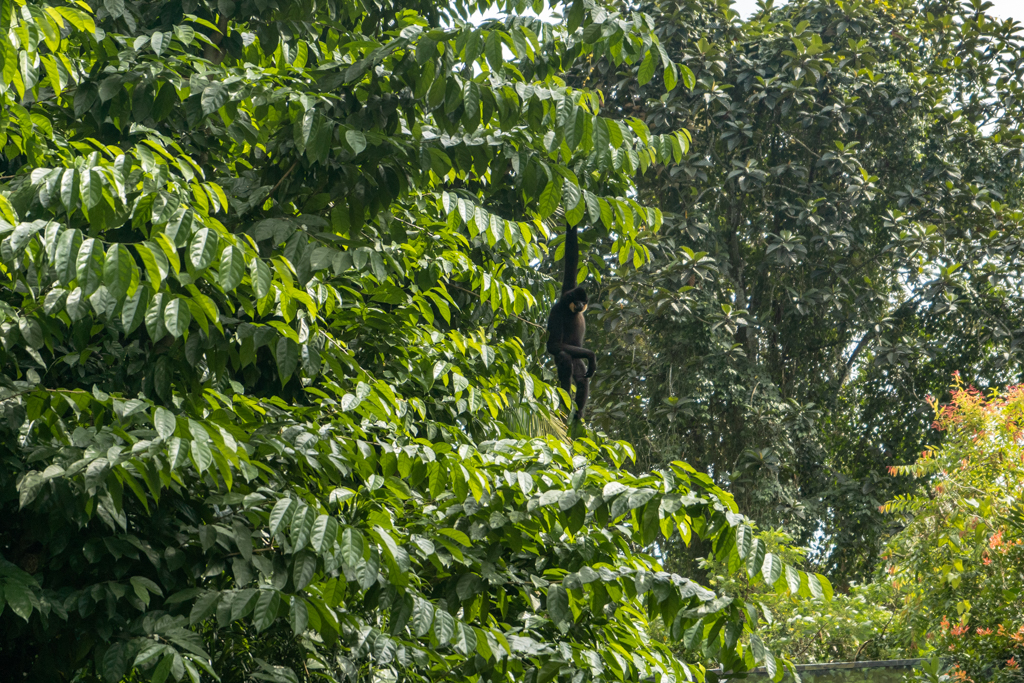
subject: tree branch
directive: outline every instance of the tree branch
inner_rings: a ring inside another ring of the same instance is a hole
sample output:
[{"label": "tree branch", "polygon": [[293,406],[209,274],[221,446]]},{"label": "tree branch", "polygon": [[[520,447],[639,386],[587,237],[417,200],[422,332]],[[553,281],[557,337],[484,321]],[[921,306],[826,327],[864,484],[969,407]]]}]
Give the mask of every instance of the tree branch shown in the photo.
[{"label": "tree branch", "polygon": [[[449,281],[447,285],[471,295],[483,301],[479,294],[471,290],[462,287]],[[520,317],[520,316],[513,314],[507,314],[510,316],[519,320],[524,323],[545,331],[546,331],[546,328],[533,322]]]}]

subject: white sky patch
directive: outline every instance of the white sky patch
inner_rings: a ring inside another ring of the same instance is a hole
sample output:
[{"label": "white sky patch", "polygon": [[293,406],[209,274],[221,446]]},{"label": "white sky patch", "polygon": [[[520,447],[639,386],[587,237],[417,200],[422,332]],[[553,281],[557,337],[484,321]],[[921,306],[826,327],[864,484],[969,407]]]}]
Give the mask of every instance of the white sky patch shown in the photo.
[{"label": "white sky patch", "polygon": [[[1024,21],[1024,0],[988,0],[992,6],[986,13],[1002,19],[1014,19],[1018,21]],[[732,7],[744,18],[748,17],[757,9],[757,0],[735,0]],[[785,3],[776,1],[776,6],[780,5]]]}]

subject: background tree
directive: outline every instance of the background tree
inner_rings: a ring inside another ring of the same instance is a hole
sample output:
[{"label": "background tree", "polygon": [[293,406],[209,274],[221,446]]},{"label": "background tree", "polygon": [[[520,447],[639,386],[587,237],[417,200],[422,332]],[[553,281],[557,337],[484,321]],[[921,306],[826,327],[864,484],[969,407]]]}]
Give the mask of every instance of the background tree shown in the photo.
[{"label": "background tree", "polygon": [[[681,159],[689,138],[673,132],[652,136],[642,121],[605,118],[597,92],[566,87],[558,73],[588,59],[659,66],[669,81],[688,73],[664,57],[649,17],[576,1],[558,25],[523,16],[524,2],[502,3],[503,18],[468,25],[462,19],[487,3],[228,2],[183,1],[74,3],[20,0],[1,4],[0,323],[3,422],[0,428],[0,660],[10,680],[361,680],[390,676],[410,680],[630,681],[700,679],[709,658],[738,671],[774,657],[740,638],[757,626],[757,608],[665,570],[645,550],[658,535],[704,539],[719,556],[785,591],[784,564],[757,544],[729,494],[682,462],[634,475],[620,468],[634,453],[627,443],[595,436],[572,443],[515,431],[549,421],[558,398],[538,367],[547,279],[533,267],[568,220],[631,249],[637,265],[648,257],[639,237],[659,225],[661,214],[635,201],[634,172]],[[667,644],[647,637],[652,618],[661,619],[695,664],[677,660]],[[800,591],[827,594],[828,581],[796,571]]]},{"label": "background tree", "polygon": [[723,1],[668,0],[647,5],[668,55],[692,68],[696,86],[668,88],[657,73],[643,86],[643,69],[601,61],[575,71],[576,82],[606,88],[610,110],[623,117],[639,116],[656,132],[686,127],[694,142],[680,164],[645,175],[640,195],[658,203],[667,215],[658,236],[644,243],[653,254],[648,268],[635,272],[623,252],[603,280],[604,335],[593,325],[594,346],[607,352],[594,391],[594,424],[635,444],[644,467],[681,456],[708,473],[766,528],[782,524],[798,544],[812,547],[814,564],[842,582],[870,577],[886,538],[878,504],[912,484],[884,476],[886,465],[913,462],[928,437],[924,395],[941,393],[948,373],[960,368],[984,384],[1010,382],[1020,374],[1021,288],[1021,38],[1012,23],[993,20],[978,3],[795,0],[740,22]]}]

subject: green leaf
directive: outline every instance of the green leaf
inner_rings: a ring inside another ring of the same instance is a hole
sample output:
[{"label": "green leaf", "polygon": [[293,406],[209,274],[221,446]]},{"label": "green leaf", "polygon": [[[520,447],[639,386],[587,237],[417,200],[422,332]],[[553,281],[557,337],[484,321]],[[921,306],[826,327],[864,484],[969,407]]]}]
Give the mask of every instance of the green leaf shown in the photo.
[{"label": "green leaf", "polygon": [[828,578],[821,574],[812,575],[816,578],[819,584],[823,595],[826,600],[831,601],[833,598],[834,593],[832,585]]},{"label": "green leaf", "polygon": [[178,338],[184,335],[187,331],[192,319],[191,313],[185,299],[179,298],[174,298],[166,304],[164,311],[163,318],[164,325],[173,338]]},{"label": "green leaf", "polygon": [[96,171],[90,169],[83,172],[81,176],[81,199],[87,210],[90,211],[98,205],[103,198],[103,191],[102,176]]},{"label": "green leaf", "polygon": [[189,620],[190,624],[197,624],[213,614],[223,594],[216,591],[207,591],[197,598],[190,613]]},{"label": "green leaf", "polygon": [[663,72],[663,77],[666,91],[670,92],[675,89],[678,82],[677,69],[675,64],[671,64],[665,68]]},{"label": "green leaf", "polygon": [[582,24],[585,14],[585,5],[584,0],[574,0],[570,8],[567,19],[567,28],[569,33],[573,33]]},{"label": "green leaf", "polygon": [[651,80],[655,72],[655,64],[653,50],[648,50],[638,70],[638,81],[640,85],[645,85]]},{"label": "green leaf", "polygon": [[562,662],[555,658],[551,658],[540,668],[536,679],[537,683],[550,683],[557,678],[558,673],[562,666]]},{"label": "green leaf", "polygon": [[219,244],[219,239],[217,233],[208,228],[204,228],[196,233],[191,243],[189,252],[191,265],[199,272],[211,265],[216,257]]},{"label": "green leaf", "polygon": [[476,633],[472,628],[460,622],[457,623],[456,632],[453,645],[457,652],[467,656],[472,654],[476,651],[477,645]]},{"label": "green leaf", "polygon": [[76,278],[77,272],[76,260],[82,244],[82,233],[77,229],[63,231],[58,240],[55,252],[54,264],[57,276],[61,284],[67,285]]},{"label": "green leaf", "polygon": [[605,153],[608,149],[610,145],[610,137],[609,126],[613,124],[603,117],[596,117],[594,122],[593,135],[593,143],[595,152],[599,154]]},{"label": "green leaf", "polygon": [[259,593],[253,613],[253,626],[256,628],[257,632],[261,632],[269,628],[276,618],[280,603],[280,599],[277,592],[272,589],[261,589]]},{"label": "green leaf", "polygon": [[539,205],[539,212],[541,217],[545,218],[553,214],[558,207],[561,200],[561,182],[559,178],[554,178],[545,187],[540,196]]},{"label": "green leaf", "polygon": [[151,293],[150,289],[139,286],[134,293],[127,297],[122,308],[122,328],[126,335],[130,335],[145,319],[146,310],[149,305],[151,298]]},{"label": "green leaf", "polygon": [[796,569],[786,564],[784,570],[787,584],[791,592],[795,595],[799,593],[801,584],[800,575]]},{"label": "green leaf", "polygon": [[151,339],[154,343],[158,341],[167,334],[167,330],[163,320],[164,310],[164,302],[166,298],[165,294],[161,293],[153,295],[145,315],[145,321],[146,327]]},{"label": "green leaf", "polygon": [[286,384],[291,376],[298,367],[299,360],[298,345],[293,341],[282,336],[277,343],[275,351],[275,358],[277,365],[279,379],[282,386]]},{"label": "green leaf", "polygon": [[434,626],[434,634],[438,642],[443,645],[450,642],[455,632],[455,619],[451,614],[442,609],[437,609],[435,613]]},{"label": "green leaf", "polygon": [[115,299],[120,299],[126,295],[133,281],[138,281],[138,271],[134,260],[126,246],[119,244],[114,244],[108,248],[103,268],[103,282],[111,296]]},{"label": "green leaf", "polygon": [[299,596],[292,597],[289,613],[289,621],[292,627],[293,635],[298,637],[307,630],[309,618],[308,609],[305,601]]},{"label": "green leaf", "polygon": [[[154,31],[150,38],[151,47],[158,56],[162,55],[166,46],[170,41],[170,35],[159,31]],[[204,100],[203,104],[205,109],[206,104]]]},{"label": "green leaf", "polygon": [[354,567],[362,563],[364,555],[364,540],[362,535],[358,530],[351,527],[346,527],[342,533],[340,544],[340,551],[342,559],[347,566]]},{"label": "green leaf", "polygon": [[64,172],[61,178],[61,183],[60,194],[62,202],[70,214],[77,205],[77,201],[79,194],[79,182],[80,176],[78,170],[71,168],[67,168]]},{"label": "green leaf", "polygon": [[778,670],[776,660],[772,652],[767,650],[765,650],[764,664],[766,672],[772,681],[778,681],[781,677],[784,670]]},{"label": "green leaf", "polygon": [[304,506],[301,512],[296,512],[293,516],[289,532],[289,537],[293,546],[297,549],[306,546],[309,542],[313,526],[317,516],[316,512],[311,508]]},{"label": "green leaf", "polygon": [[[164,232],[155,232],[153,241],[158,245],[160,250],[166,258],[166,261],[175,274],[180,273],[181,269],[181,264],[176,245],[168,234]],[[183,231],[177,234],[181,234],[185,231]]]},{"label": "green leaf", "polygon": [[691,90],[695,87],[696,83],[695,75],[691,69],[684,65],[677,65],[680,71],[680,75],[682,76],[683,83],[685,87]]},{"label": "green leaf", "polygon": [[212,467],[214,461],[212,452],[208,441],[196,439],[191,442],[190,454],[197,471],[200,474],[208,470]]},{"label": "green leaf", "polygon": [[124,642],[115,642],[108,648],[104,654],[102,662],[102,669],[104,678],[110,683],[119,683],[123,678],[128,667],[128,651]]},{"label": "green leaf", "polygon": [[20,318],[18,322],[20,332],[27,346],[33,349],[38,349],[42,347],[44,343],[44,339],[42,329],[38,321],[33,318]]},{"label": "green leaf", "polygon": [[159,436],[164,439],[169,439],[174,433],[177,424],[175,415],[170,411],[162,407],[157,407],[154,416],[154,425]]},{"label": "green leaf", "polygon": [[824,593],[823,588],[816,574],[808,573],[807,576],[809,589],[812,597],[820,599],[824,597]]},{"label": "green leaf", "polygon": [[257,257],[250,262],[250,276],[255,296],[257,300],[262,300],[269,294],[272,280],[272,273],[270,269],[261,259]]},{"label": "green leaf", "polygon": [[31,588],[19,581],[15,580],[5,582],[3,586],[3,593],[8,605],[17,616],[21,617],[24,621],[28,622],[32,613],[35,600]]},{"label": "green leaf", "polygon": [[271,536],[275,536],[289,525],[292,516],[296,508],[298,507],[293,499],[285,497],[278,500],[271,512],[269,518],[269,531]]},{"label": "green leaf", "polygon": [[747,556],[747,568],[748,576],[752,578],[762,571],[765,558],[766,548],[765,543],[756,537],[751,540],[751,548]]},{"label": "green leaf", "polygon": [[754,657],[755,661],[759,663],[764,661],[765,657],[766,649],[760,637],[755,633],[750,633],[749,640],[751,648],[751,652]]},{"label": "green leaf", "polygon": [[320,125],[320,117],[315,109],[309,109],[304,114],[300,127],[301,137],[304,147],[309,144],[311,139],[316,137],[316,132]]},{"label": "green leaf", "polygon": [[742,522],[736,529],[736,548],[740,559],[745,560],[749,555],[752,549],[752,544],[754,531],[752,527]]},{"label": "green leaf", "polygon": [[502,42],[500,32],[496,30],[491,30],[488,34],[485,44],[485,54],[489,65],[492,71],[499,71],[503,63]]},{"label": "green leaf", "polygon": [[362,131],[350,129],[345,132],[345,141],[357,156],[366,148],[366,138]]},{"label": "green leaf", "polygon": [[434,607],[430,602],[421,598],[415,598],[413,610],[411,617],[411,627],[413,634],[419,637],[424,637],[429,633],[434,621]]},{"label": "green leaf", "polygon": [[325,515],[319,515],[314,523],[310,539],[313,546],[320,554],[326,554],[332,549],[337,537],[338,527],[337,521],[332,517]]},{"label": "green leaf", "polygon": [[547,598],[547,607],[548,613],[552,620],[557,626],[572,621],[572,613],[569,607],[568,594],[562,586],[553,583],[548,589]]},{"label": "green leaf", "polygon": [[783,570],[783,564],[778,556],[768,552],[765,556],[761,571],[765,581],[768,586],[773,586],[779,579]]},{"label": "green leaf", "polygon": [[298,553],[295,557],[292,575],[294,585],[296,590],[301,590],[307,586],[311,580],[315,572],[317,564],[316,556],[307,551]]},{"label": "green leaf", "polygon": [[245,265],[244,256],[240,247],[229,245],[222,251],[218,270],[219,272],[219,283],[226,292],[231,292],[241,283],[245,273]]},{"label": "green leaf", "polygon": [[160,286],[167,277],[169,270],[168,262],[160,247],[152,242],[147,241],[136,245],[136,249],[145,267],[150,285],[154,292],[159,290]]},{"label": "green leaf", "polygon": [[104,262],[104,255],[100,242],[93,238],[88,238],[83,241],[78,253],[76,263],[76,278],[83,291],[83,297],[87,298],[93,294],[102,282],[102,278]]},{"label": "green leaf", "polygon": [[230,94],[226,85],[218,81],[214,81],[204,88],[201,98],[201,102],[202,110],[204,115],[209,115],[218,110],[224,105]]},{"label": "green leaf", "polygon": [[191,44],[195,37],[195,31],[190,27],[186,25],[179,25],[174,27],[174,33],[178,40],[187,46]]},{"label": "green leaf", "polygon": [[17,486],[19,494],[19,508],[22,509],[31,504],[39,494],[47,480],[37,471],[29,471],[22,477]]}]

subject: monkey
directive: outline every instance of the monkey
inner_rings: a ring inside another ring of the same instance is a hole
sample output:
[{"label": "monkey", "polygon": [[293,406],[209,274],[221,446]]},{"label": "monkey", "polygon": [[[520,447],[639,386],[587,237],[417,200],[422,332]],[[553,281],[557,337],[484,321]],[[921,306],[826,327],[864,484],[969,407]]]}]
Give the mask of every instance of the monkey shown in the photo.
[{"label": "monkey", "polygon": [[[566,232],[564,259],[564,275],[561,295],[552,307],[547,324],[548,333],[547,352],[554,356],[560,387],[568,393],[574,383],[576,388],[576,421],[583,421],[589,394],[590,379],[595,373],[597,368],[596,353],[582,346],[586,327],[584,315],[588,305],[588,298],[585,289],[576,285],[579,252],[577,230],[575,226],[568,226]],[[588,361],[585,369],[583,359]]]}]

